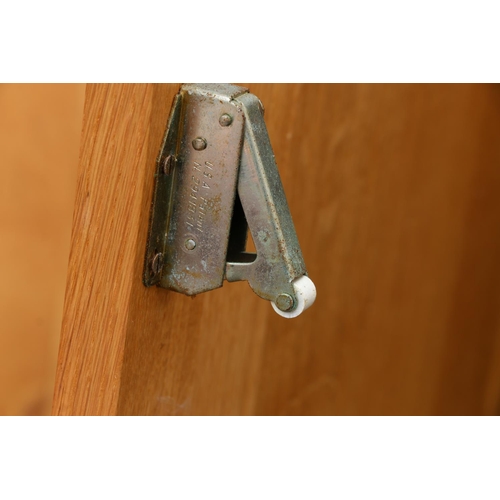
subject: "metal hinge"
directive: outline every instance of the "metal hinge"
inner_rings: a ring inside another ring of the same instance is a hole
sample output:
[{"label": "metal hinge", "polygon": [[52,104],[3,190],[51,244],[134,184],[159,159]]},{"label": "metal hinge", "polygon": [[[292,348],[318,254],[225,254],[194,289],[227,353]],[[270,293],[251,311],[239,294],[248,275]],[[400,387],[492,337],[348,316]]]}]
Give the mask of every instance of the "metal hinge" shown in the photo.
[{"label": "metal hinge", "polygon": [[[145,286],[156,285],[188,295],[194,295],[221,287],[224,279],[231,281],[246,280],[257,295],[272,302],[273,308],[283,317],[295,317],[315,302],[316,290],[307,273],[263,118],[263,108],[259,99],[244,88],[226,84],[184,84],[174,100],[162,146],[158,158],[143,279]],[[257,253],[246,253],[248,227]]]}]

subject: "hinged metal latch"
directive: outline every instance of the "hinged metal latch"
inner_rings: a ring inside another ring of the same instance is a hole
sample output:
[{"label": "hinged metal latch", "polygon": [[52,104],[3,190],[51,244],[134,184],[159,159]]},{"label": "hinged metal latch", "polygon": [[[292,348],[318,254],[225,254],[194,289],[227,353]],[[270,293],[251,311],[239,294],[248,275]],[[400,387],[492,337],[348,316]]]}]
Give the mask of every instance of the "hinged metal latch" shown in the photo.
[{"label": "hinged metal latch", "polygon": [[[246,280],[257,295],[271,302],[277,313],[285,317],[296,317],[315,301],[316,290],[307,273],[263,118],[263,108],[259,99],[244,88],[226,84],[184,84],[174,100],[162,146],[158,158],[143,279],[145,286],[156,285],[188,295],[196,295],[222,286],[224,278],[228,281]],[[249,227],[257,253],[246,253],[247,231]]]}]

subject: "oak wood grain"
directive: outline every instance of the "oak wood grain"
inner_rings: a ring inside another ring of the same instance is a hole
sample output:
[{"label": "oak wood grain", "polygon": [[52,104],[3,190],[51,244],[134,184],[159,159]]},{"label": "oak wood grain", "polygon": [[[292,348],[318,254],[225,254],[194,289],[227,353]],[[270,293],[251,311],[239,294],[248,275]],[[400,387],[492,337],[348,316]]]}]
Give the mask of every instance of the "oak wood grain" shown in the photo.
[{"label": "oak wood grain", "polygon": [[247,85],[264,103],[269,132],[308,270],[318,289],[317,303],[296,320],[281,319],[243,283],[225,284],[221,289],[192,298],[157,288],[145,289],[141,277],[155,161],[176,84],[160,85],[97,85],[88,87],[63,326],[53,410],[55,414],[485,414],[498,413],[500,397],[498,302],[500,295],[500,267],[496,261],[500,245],[500,169],[500,90],[494,86],[454,85]]}]

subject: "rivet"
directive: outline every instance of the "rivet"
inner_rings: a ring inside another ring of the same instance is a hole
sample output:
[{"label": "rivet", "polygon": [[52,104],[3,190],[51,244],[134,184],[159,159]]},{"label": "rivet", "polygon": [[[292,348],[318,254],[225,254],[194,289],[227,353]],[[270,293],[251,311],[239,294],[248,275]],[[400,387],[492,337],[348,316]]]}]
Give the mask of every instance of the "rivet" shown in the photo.
[{"label": "rivet", "polygon": [[293,297],[288,294],[284,293],[281,293],[276,300],[275,304],[281,311],[286,312],[290,311],[294,306],[294,301]]},{"label": "rivet", "polygon": [[196,243],[193,239],[189,238],[191,239],[186,240],[185,245],[186,249],[191,251],[192,250],[196,247]]},{"label": "rivet", "polygon": [[226,127],[231,125],[233,120],[233,118],[228,114],[224,114],[219,118],[219,122],[221,126]]},{"label": "rivet", "polygon": [[157,275],[161,270],[163,266],[163,254],[159,251],[154,257],[151,264],[152,271],[154,275]]},{"label": "rivet", "polygon": [[207,146],[207,142],[204,138],[200,137],[197,137],[192,141],[192,145],[195,150],[199,151],[204,150]]}]

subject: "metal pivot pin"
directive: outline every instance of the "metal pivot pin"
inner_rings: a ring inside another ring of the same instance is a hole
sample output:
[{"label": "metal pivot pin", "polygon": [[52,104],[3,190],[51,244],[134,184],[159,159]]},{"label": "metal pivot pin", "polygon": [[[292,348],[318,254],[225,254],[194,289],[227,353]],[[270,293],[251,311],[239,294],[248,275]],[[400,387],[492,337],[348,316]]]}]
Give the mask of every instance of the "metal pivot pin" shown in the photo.
[{"label": "metal pivot pin", "polygon": [[[221,287],[225,278],[228,282],[246,280],[257,295],[271,302],[277,314],[289,318],[298,316],[314,302],[316,295],[314,284],[308,277],[263,118],[263,108],[258,98],[244,88],[226,84],[190,84],[182,86],[174,101],[158,159],[145,261],[143,281],[146,286],[156,285],[188,295],[194,295]],[[247,233],[250,229],[257,253],[246,253]],[[161,266],[151,264],[159,253],[163,256]]]}]

